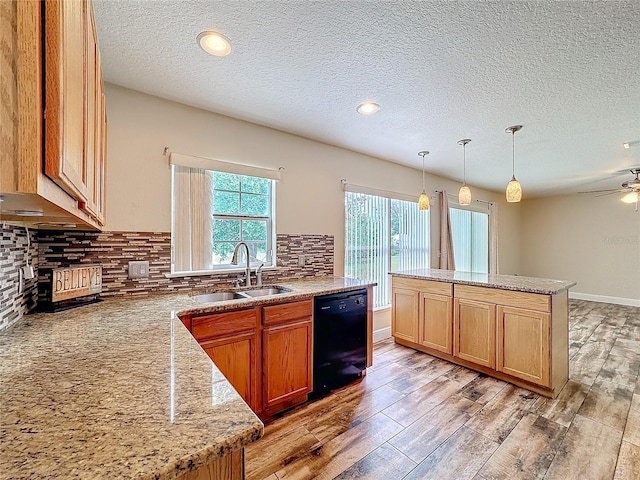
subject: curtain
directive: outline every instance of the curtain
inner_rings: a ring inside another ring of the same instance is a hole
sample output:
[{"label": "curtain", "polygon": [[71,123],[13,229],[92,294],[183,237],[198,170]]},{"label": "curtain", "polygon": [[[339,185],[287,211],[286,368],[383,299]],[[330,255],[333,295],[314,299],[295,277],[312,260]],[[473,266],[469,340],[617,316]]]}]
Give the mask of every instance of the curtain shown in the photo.
[{"label": "curtain", "polygon": [[498,216],[497,205],[493,202],[488,203],[489,215],[489,273],[494,274],[499,274],[498,253]]},{"label": "curtain", "polygon": [[174,258],[173,271],[186,271],[207,270],[212,268],[213,245],[212,232],[213,180],[210,172],[200,168],[192,168],[174,165],[173,186],[173,240]]},{"label": "curtain", "polygon": [[451,230],[451,224],[449,212],[448,200],[446,191],[442,191],[439,193],[440,223],[440,252],[439,269],[455,270],[455,266]]}]

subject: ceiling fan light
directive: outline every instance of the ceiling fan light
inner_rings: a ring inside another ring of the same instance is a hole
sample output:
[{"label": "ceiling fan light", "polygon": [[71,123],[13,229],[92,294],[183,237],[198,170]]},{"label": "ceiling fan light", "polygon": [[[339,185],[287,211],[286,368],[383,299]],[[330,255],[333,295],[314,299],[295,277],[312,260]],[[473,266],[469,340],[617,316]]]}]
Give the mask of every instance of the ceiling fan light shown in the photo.
[{"label": "ceiling fan light", "polygon": [[633,191],[626,194],[622,197],[621,201],[629,204],[638,202],[640,196],[638,191]]},{"label": "ceiling fan light", "polygon": [[514,176],[508,184],[506,190],[506,198],[507,202],[512,203],[516,203],[521,201],[522,197],[522,189],[520,184]]},{"label": "ceiling fan light", "polygon": [[459,205],[470,205],[471,203],[471,191],[469,187],[465,184],[459,189],[458,201]]}]

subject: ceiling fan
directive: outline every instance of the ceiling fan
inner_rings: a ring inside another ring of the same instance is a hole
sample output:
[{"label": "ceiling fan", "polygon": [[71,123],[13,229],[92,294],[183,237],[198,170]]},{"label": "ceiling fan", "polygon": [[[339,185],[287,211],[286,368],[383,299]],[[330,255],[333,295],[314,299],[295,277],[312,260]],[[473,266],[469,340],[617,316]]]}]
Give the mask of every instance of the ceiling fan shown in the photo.
[{"label": "ceiling fan", "polygon": [[630,169],[631,174],[635,175],[635,178],[629,181],[626,181],[621,184],[621,188],[615,189],[584,191],[577,193],[588,194],[597,194],[596,197],[610,195],[616,193],[626,192],[621,199],[622,202],[627,203],[636,203],[636,211],[638,211],[638,203],[640,199],[640,167]]}]

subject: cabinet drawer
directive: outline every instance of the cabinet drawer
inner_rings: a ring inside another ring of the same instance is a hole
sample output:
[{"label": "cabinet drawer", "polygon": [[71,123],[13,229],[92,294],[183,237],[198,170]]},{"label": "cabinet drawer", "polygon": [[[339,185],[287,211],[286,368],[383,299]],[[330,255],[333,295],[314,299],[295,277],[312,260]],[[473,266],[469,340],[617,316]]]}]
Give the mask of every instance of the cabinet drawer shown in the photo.
[{"label": "cabinet drawer", "polygon": [[312,316],[313,307],[312,300],[308,300],[282,304],[267,306],[263,308],[263,325],[272,325],[285,322],[309,318]]},{"label": "cabinet drawer", "polygon": [[392,284],[394,288],[401,288],[422,291],[420,292],[442,295],[449,296],[453,296],[453,285],[450,283],[427,280],[397,277],[393,277]]},{"label": "cabinet drawer", "polygon": [[455,285],[455,297],[494,303],[500,305],[510,306],[546,312],[550,312],[550,296],[523,292],[474,286],[459,285]]},{"label": "cabinet drawer", "polygon": [[198,342],[199,340],[218,337],[249,330],[256,329],[259,323],[259,309],[251,309],[247,310],[233,311],[193,317],[191,323],[191,328],[192,334]]}]

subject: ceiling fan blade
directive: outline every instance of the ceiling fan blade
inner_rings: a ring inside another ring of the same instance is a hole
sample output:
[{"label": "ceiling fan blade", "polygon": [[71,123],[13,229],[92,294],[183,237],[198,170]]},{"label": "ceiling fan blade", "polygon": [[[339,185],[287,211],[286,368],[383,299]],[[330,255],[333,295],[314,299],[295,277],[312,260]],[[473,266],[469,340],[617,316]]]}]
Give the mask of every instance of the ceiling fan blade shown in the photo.
[{"label": "ceiling fan blade", "polygon": [[613,193],[614,192],[623,191],[625,190],[615,189],[608,189],[604,190],[600,190],[584,191],[580,191],[576,193],[583,194],[604,193],[607,192]]},{"label": "ceiling fan blade", "polygon": [[600,197],[610,195],[621,192],[626,192],[627,190],[625,189],[621,189],[623,190],[618,190],[610,191],[606,193],[601,193],[597,195],[594,196],[596,197]]}]

